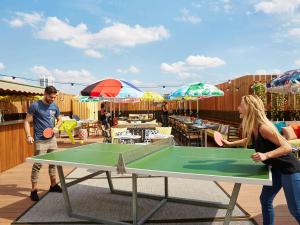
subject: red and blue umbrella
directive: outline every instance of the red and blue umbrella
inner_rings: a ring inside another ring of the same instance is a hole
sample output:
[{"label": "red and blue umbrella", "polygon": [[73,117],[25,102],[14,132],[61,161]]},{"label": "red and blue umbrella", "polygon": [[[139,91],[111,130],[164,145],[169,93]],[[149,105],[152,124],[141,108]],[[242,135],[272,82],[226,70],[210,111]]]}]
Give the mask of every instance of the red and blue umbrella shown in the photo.
[{"label": "red and blue umbrella", "polygon": [[97,82],[88,86],[81,91],[81,95],[84,96],[96,97],[107,98],[112,98],[127,99],[138,98],[142,97],[143,93],[144,92],[132,84],[126,81],[117,79],[106,79]]}]

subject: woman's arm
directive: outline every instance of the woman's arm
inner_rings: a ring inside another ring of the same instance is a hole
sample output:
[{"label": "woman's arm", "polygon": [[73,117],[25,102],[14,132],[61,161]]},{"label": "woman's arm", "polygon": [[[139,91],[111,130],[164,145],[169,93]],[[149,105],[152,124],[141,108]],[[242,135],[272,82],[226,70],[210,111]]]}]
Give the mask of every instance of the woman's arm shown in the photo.
[{"label": "woman's arm", "polygon": [[228,141],[224,139],[222,141],[225,145],[230,147],[237,146],[244,146],[246,142],[247,139],[245,138],[243,139],[231,142]]},{"label": "woman's arm", "polygon": [[257,152],[251,156],[254,161],[263,161],[272,158],[276,158],[289,153],[292,152],[292,148],[285,139],[280,140],[276,133],[274,132],[265,125],[261,125],[259,129],[259,131],[263,138],[268,140],[270,141],[279,147],[274,150],[270,151],[266,153]]}]

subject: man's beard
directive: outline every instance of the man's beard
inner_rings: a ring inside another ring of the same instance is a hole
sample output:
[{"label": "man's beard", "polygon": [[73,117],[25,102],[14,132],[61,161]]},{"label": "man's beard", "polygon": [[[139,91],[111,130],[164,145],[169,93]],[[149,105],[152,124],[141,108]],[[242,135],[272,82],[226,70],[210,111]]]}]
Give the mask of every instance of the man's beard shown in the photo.
[{"label": "man's beard", "polygon": [[53,101],[46,99],[45,100],[47,104],[51,104]]}]

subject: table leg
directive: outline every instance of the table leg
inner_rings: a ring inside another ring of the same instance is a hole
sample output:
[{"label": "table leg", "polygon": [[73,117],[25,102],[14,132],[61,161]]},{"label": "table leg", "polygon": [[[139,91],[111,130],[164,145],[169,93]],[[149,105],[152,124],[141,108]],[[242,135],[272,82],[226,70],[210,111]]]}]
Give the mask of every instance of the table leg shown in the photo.
[{"label": "table leg", "polygon": [[240,183],[235,183],[233,189],[230,199],[228,207],[225,218],[223,225],[229,225],[231,216],[232,216],[232,213],[236,204],[236,203],[240,189],[241,185]]},{"label": "table leg", "polygon": [[168,177],[164,177],[164,181],[165,193],[165,197],[167,200],[168,196]]},{"label": "table leg", "polygon": [[113,193],[114,189],[113,183],[111,177],[111,172],[110,171],[106,171],[106,175],[108,182],[111,193]]},{"label": "table leg", "polygon": [[137,225],[137,174],[132,174],[132,205],[133,221],[133,225]]},{"label": "table leg", "polygon": [[57,166],[57,168],[60,180],[63,193],[64,200],[66,209],[68,215],[71,216],[72,214],[72,209],[68,193],[67,188],[65,181],[65,179],[63,171],[62,166]]}]

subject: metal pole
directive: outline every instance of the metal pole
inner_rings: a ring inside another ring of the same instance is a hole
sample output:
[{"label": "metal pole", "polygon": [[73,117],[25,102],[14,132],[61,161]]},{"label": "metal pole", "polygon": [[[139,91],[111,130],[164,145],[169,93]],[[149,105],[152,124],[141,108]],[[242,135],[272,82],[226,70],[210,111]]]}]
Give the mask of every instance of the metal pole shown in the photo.
[{"label": "metal pole", "polygon": [[237,200],[241,185],[240,183],[235,183],[230,199],[228,207],[225,218],[223,225],[229,225],[231,216],[235,206]]},{"label": "metal pole", "polygon": [[133,221],[133,225],[137,225],[137,174],[132,174],[132,211]]},{"label": "metal pole", "polygon": [[63,194],[66,210],[68,215],[71,216],[72,214],[72,209],[68,193],[65,181],[65,179],[63,171],[62,166],[57,166],[57,168],[61,184],[61,189],[62,187]]},{"label": "metal pole", "polygon": [[164,181],[165,193],[165,197],[167,200],[168,196],[168,177],[164,177]]}]

